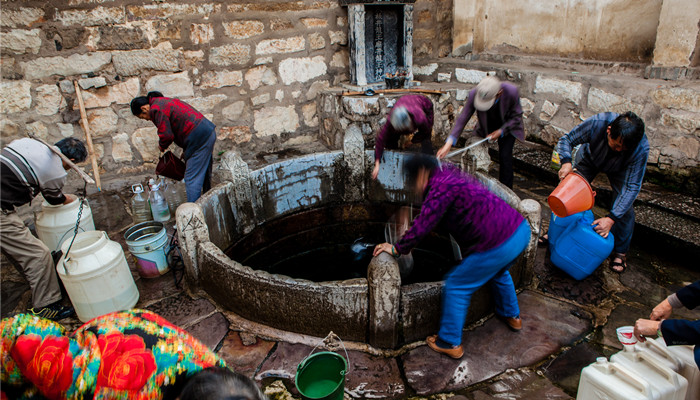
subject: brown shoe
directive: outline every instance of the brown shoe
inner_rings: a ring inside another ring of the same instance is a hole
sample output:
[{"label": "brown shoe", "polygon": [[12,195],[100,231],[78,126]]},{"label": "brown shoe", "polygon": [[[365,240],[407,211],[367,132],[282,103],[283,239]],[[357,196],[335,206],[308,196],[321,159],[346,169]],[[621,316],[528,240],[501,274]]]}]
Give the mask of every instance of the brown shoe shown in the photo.
[{"label": "brown shoe", "polygon": [[517,317],[517,318],[498,316],[498,318],[504,322],[509,328],[511,330],[515,332],[519,332],[522,328],[522,322],[521,318]]},{"label": "brown shoe", "polygon": [[426,338],[426,342],[429,347],[436,352],[444,354],[452,358],[456,359],[460,359],[464,353],[462,344],[458,346],[451,348],[445,348],[439,347],[436,343],[438,335],[433,335]]}]

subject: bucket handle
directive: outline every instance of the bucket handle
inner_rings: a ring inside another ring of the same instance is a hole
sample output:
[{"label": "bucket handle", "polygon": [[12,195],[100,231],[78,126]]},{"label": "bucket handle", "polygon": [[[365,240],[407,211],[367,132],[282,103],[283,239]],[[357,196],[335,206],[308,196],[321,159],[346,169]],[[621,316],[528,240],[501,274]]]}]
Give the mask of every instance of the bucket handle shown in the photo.
[{"label": "bucket handle", "polygon": [[[301,370],[305,365],[307,361],[312,355],[317,348],[322,344],[328,345],[332,339],[337,339],[340,343],[346,355],[346,360],[349,364],[349,358],[346,347],[345,347],[343,342],[341,338],[331,330],[328,335],[318,344],[314,347],[310,353],[299,363],[297,367],[297,371]],[[339,372],[343,375],[347,376],[347,370]]]}]

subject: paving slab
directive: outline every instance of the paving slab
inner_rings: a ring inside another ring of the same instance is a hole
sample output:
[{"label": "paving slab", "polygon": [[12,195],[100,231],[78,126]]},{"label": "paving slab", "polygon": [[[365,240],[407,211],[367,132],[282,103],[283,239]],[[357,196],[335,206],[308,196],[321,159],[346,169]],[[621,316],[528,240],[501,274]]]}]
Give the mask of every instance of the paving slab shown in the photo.
[{"label": "paving slab", "polygon": [[572,395],[576,394],[580,378],[581,370],[595,361],[597,357],[605,356],[607,357],[611,354],[606,354],[602,348],[588,342],[583,342],[561,353],[554,359],[549,362],[544,364],[538,369],[544,376],[567,392]]},{"label": "paving slab", "polygon": [[222,345],[218,353],[232,369],[250,378],[253,378],[258,368],[263,362],[275,345],[275,342],[264,340],[260,338],[255,338],[255,342],[247,345],[243,343],[239,332],[233,331],[229,331],[223,340]]},{"label": "paving slab", "polygon": [[611,347],[620,350],[622,349],[622,345],[617,338],[616,328],[623,326],[633,326],[637,319],[643,317],[648,317],[651,310],[628,304],[620,304],[611,312],[606,324],[604,325],[602,330],[595,335],[595,341],[602,345]]},{"label": "paving slab", "polygon": [[298,364],[312,352],[313,348],[305,345],[282,342],[278,342],[277,346],[260,367],[258,372],[255,376],[255,380],[259,382],[278,379],[283,381],[288,390],[295,396],[301,396],[296,389],[294,382]]},{"label": "paving slab", "polygon": [[379,357],[356,351],[348,351],[349,364],[349,368],[346,378],[345,390],[346,394],[354,398],[397,398],[403,396],[406,390],[404,381],[403,381],[398,364],[395,358]]},{"label": "paving slab", "polygon": [[217,348],[228,332],[229,328],[229,322],[222,313],[216,313],[202,320],[187,327],[186,330],[192,334],[196,338],[213,350]]},{"label": "paving slab", "polygon": [[139,300],[136,307],[143,308],[150,304],[176,294],[182,293],[184,289],[176,287],[172,271],[169,272],[156,278],[145,278],[137,277],[135,280],[136,285],[140,295]]},{"label": "paving slab", "polygon": [[517,333],[509,331],[505,324],[495,318],[491,318],[484,325],[465,333],[462,340],[466,354],[458,361],[432,351],[426,346],[419,347],[402,356],[405,375],[409,385],[417,394],[422,395],[460,389],[496,376],[506,370],[531,365],[556,352],[563,346],[572,344],[591,328],[590,320],[577,317],[583,313],[577,306],[527,290],[518,295],[523,321],[523,330]]},{"label": "paving slab", "polygon": [[538,283],[537,289],[543,292],[559,297],[574,301],[580,304],[597,305],[610,296],[604,288],[603,270],[605,263],[601,266],[591,275],[580,281],[573,278],[551,263],[548,250],[546,246],[540,246],[537,251],[534,270]]},{"label": "paving slab", "polygon": [[524,369],[509,371],[500,376],[498,381],[485,388],[472,392],[473,400],[501,399],[516,400],[568,400],[573,398],[560,389],[553,385],[550,381],[534,372],[529,370]]},{"label": "paving slab", "polygon": [[169,297],[148,306],[147,309],[155,313],[160,315],[170,322],[181,327],[186,327],[199,318],[203,316],[211,314],[215,311],[215,307],[212,303],[205,299],[197,299],[193,300],[183,293]]},{"label": "paving slab", "polygon": [[3,280],[0,286],[0,298],[3,300],[0,302],[1,318],[9,317],[18,312],[21,304],[23,305],[25,309],[28,302],[28,296],[24,296],[30,289],[29,285],[25,282],[7,281]]}]

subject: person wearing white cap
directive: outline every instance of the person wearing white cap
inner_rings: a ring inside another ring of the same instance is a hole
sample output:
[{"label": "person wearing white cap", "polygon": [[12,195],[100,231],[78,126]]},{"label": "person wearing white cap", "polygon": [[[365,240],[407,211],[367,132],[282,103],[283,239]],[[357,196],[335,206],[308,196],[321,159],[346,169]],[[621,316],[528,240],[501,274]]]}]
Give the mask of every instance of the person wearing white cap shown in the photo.
[{"label": "person wearing white cap", "polygon": [[496,76],[485,76],[475,88],[471,90],[466,103],[443,147],[437,153],[437,158],[444,158],[456,142],[470,118],[476,111],[478,123],[474,133],[483,138],[489,137],[490,141],[498,140],[499,150],[499,181],[511,189],[513,184],[513,173],[512,152],[515,139],[524,140],[524,132],[522,118],[522,111],[518,89],[515,85],[505,82],[501,82]]},{"label": "person wearing white cap", "polygon": [[398,149],[400,136],[410,136],[410,141],[405,145],[420,144],[422,153],[434,155],[431,139],[434,119],[433,103],[428,97],[421,95],[405,95],[398,99],[390,112],[384,125],[377,136],[375,143],[375,165],[372,174],[372,179],[377,179],[381,160],[384,149]]}]

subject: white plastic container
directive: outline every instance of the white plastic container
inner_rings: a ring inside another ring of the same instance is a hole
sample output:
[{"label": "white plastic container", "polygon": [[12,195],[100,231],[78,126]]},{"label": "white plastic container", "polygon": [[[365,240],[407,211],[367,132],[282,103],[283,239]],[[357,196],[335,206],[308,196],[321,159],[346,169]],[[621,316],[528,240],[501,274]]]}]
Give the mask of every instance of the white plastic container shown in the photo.
[{"label": "white plastic container", "polygon": [[700,400],[700,370],[697,365],[694,358],[694,346],[690,345],[682,345],[666,346],[665,341],[661,338],[654,341],[661,347],[665,347],[668,351],[679,359],[682,365],[678,373],[688,380],[688,388],[685,400]]},{"label": "white plastic container", "polygon": [[[38,237],[52,251],[60,250],[62,242],[72,239],[75,226],[77,221],[80,199],[78,199],[67,204],[57,205],[51,205],[45,201],[42,204],[42,211],[36,215],[35,224]],[[90,206],[85,198],[80,223],[79,232],[95,231],[95,227]]]},{"label": "white plastic container", "polygon": [[658,392],[660,400],[684,400],[687,392],[688,384],[687,380],[682,376],[664,365],[659,359],[648,352],[632,351],[621,351],[611,356],[611,362],[620,364],[639,376],[651,385],[655,392]]},{"label": "white plastic container", "polygon": [[639,342],[634,345],[634,351],[642,352],[646,352],[657,359],[661,364],[674,371],[679,373],[684,363],[679,358],[669,351],[667,347],[662,345],[658,341],[648,338],[643,342]]},{"label": "white plastic container", "polygon": [[660,399],[659,395],[648,382],[645,381],[642,377],[620,364],[610,362],[604,357],[599,357],[596,362],[584,368],[581,373],[576,400],[628,400],[632,399],[639,400],[656,400]]},{"label": "white plastic container", "polygon": [[122,248],[118,243],[110,240],[104,231],[92,231],[78,234],[68,254],[66,254],[70,241],[65,242],[61,248],[63,255],[57,264],[57,272],[65,287],[79,319],[84,322],[96,317],[112,312],[133,308],[138,300],[139,294]]}]

